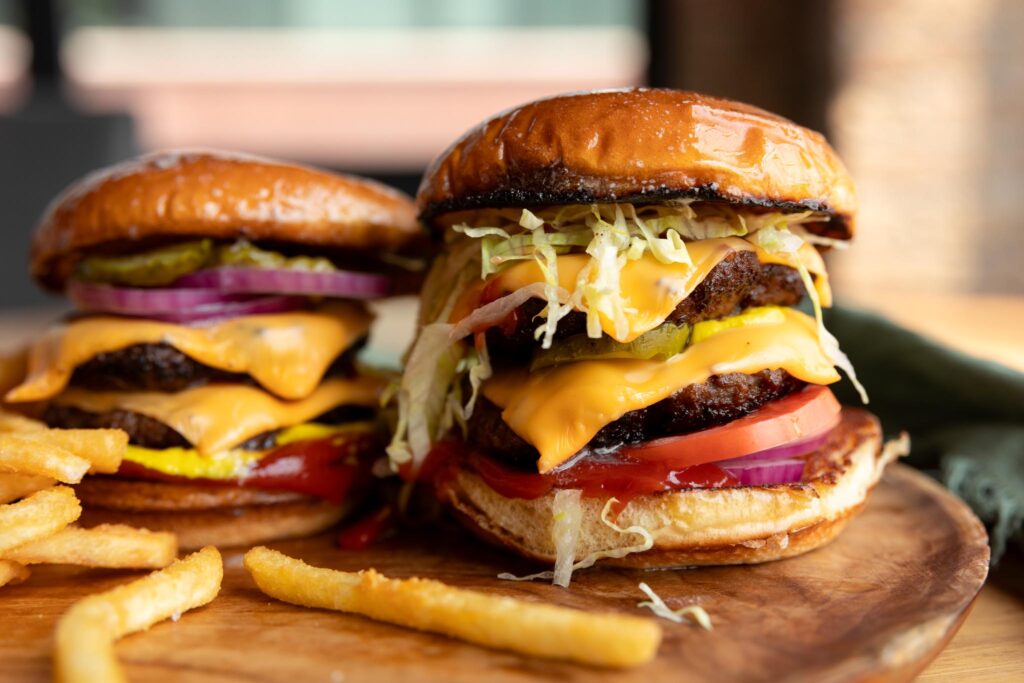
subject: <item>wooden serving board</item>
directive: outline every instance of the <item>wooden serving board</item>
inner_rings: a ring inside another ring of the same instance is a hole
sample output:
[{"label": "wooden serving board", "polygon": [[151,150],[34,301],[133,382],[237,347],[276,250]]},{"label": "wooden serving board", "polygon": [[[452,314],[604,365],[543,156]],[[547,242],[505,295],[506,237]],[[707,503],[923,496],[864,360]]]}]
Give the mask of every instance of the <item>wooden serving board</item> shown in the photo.
[{"label": "wooden serving board", "polygon": [[[644,615],[634,604],[643,598],[636,585],[644,580],[673,607],[696,601],[705,607],[715,624],[712,633],[662,620],[665,636],[658,658],[646,667],[623,671],[606,671],[494,651],[353,616],[299,608],[271,600],[257,591],[241,565],[241,552],[227,552],[225,582],[220,597],[209,606],[120,641],[117,651],[132,681],[346,681],[512,681],[539,680],[708,681],[899,681],[911,679],[938,653],[963,621],[987,574],[988,552],[984,528],[965,505],[922,474],[899,465],[891,467],[863,512],[833,544],[804,556],[765,565],[650,572],[602,568],[578,573],[569,591],[541,583],[512,583],[494,578],[501,571],[525,573],[535,568],[502,552],[483,547],[453,526],[403,535],[363,552],[342,552],[326,537],[274,544],[278,549],[314,564],[352,570],[373,566],[390,576],[430,576],[455,584],[592,610],[616,610]],[[136,574],[40,566],[25,584],[0,589],[0,681],[49,681],[53,626],[61,613],[79,596],[113,587]]]}]

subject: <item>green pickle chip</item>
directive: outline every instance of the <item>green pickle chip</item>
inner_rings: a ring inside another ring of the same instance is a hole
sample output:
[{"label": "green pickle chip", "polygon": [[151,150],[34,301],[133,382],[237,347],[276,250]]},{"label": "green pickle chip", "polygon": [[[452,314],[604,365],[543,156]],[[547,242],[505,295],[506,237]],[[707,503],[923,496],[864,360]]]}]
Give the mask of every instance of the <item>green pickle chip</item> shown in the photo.
[{"label": "green pickle chip", "polygon": [[777,324],[784,320],[784,309],[777,306],[752,307],[736,315],[721,319],[702,321],[694,325],[665,323],[627,343],[619,342],[605,335],[595,339],[584,334],[572,336],[558,342],[549,349],[538,349],[534,354],[530,370],[535,371],[565,363],[588,360],[625,359],[647,360],[656,359],[665,360],[680,353],[690,345],[696,344],[727,330],[756,325]]},{"label": "green pickle chip", "polygon": [[540,349],[535,353],[530,370],[534,371],[562,363],[586,360],[607,359],[632,359],[647,360],[657,358],[664,360],[681,352],[686,346],[690,333],[689,325],[678,325],[666,323],[638,337],[631,342],[623,343],[604,335],[599,338],[591,338],[584,334],[572,336],[558,342],[549,349]]},{"label": "green pickle chip", "polygon": [[84,281],[129,286],[147,287],[168,285],[185,275],[204,267],[212,257],[214,249],[212,240],[206,239],[175,244],[136,254],[116,256],[91,256],[82,260],[77,266],[77,277]]},{"label": "green pickle chip", "polygon": [[215,246],[211,239],[174,244],[135,254],[112,256],[90,256],[78,263],[76,275],[78,279],[89,282],[138,287],[156,287],[170,285],[183,276],[201,269],[217,267],[237,267],[296,270],[312,272],[332,272],[337,270],[328,258],[303,256],[288,257],[273,251],[262,249],[243,239],[227,245]]}]

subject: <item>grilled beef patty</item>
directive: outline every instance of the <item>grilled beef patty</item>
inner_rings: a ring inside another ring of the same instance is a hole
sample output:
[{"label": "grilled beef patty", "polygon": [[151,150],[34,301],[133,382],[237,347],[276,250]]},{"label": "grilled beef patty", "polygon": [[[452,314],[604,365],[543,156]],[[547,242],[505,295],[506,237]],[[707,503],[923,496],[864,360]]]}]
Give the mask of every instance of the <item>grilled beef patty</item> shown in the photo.
[{"label": "grilled beef patty", "polygon": [[[786,266],[761,264],[754,252],[733,252],[720,262],[694,291],[667,317],[667,322],[678,324],[693,324],[704,320],[717,319],[738,313],[744,308],[769,305],[794,306],[799,304],[805,293],[799,272]],[[527,363],[539,342],[533,335],[538,323],[534,318],[547,306],[543,300],[533,299],[520,306],[513,314],[514,328],[505,325],[489,329],[486,334],[489,355],[496,366],[505,367]],[[586,314],[575,311],[559,320],[554,343],[567,337],[586,333]]]},{"label": "grilled beef patty", "polygon": [[[194,360],[170,345],[159,343],[132,345],[116,351],[99,354],[76,368],[70,380],[71,385],[97,391],[150,391],[175,392],[216,382],[255,384],[250,375],[232,373],[206,366]],[[338,357],[327,371],[327,376],[347,376],[351,374],[355,356],[367,341],[364,337]]]},{"label": "grilled beef patty", "polygon": [[[750,413],[767,403],[782,397],[802,387],[804,383],[782,370],[764,370],[755,374],[731,373],[713,377],[702,383],[688,386],[670,397],[643,409],[630,412],[601,429],[584,449],[611,449],[621,445],[639,443],[666,436],[684,434],[723,424]],[[517,468],[535,472],[539,452],[513,431],[502,419],[500,409],[481,395],[468,424],[468,443],[487,455]]]},{"label": "grilled beef patty", "polygon": [[[43,419],[50,427],[65,428],[118,428],[128,432],[130,444],[155,449],[163,449],[176,447],[191,448],[191,444],[179,433],[159,420],[131,411],[117,410],[100,413],[93,413],[75,407],[52,404],[44,412]],[[335,424],[372,418],[374,411],[370,407],[348,405],[336,407],[312,421],[324,424]],[[257,435],[240,444],[238,448],[249,450],[265,450],[276,446],[277,430]]]}]

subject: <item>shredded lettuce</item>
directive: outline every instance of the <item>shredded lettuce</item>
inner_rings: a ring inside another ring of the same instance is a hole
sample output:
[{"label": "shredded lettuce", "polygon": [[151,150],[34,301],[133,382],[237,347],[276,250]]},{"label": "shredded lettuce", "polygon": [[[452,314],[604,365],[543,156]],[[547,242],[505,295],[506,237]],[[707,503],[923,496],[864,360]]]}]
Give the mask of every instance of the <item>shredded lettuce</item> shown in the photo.
[{"label": "shredded lettuce", "polygon": [[[636,208],[632,205],[627,205],[633,221],[643,235],[643,239],[654,257],[661,263],[681,263],[693,266],[687,249],[677,228],[678,222],[672,221],[670,217],[651,218],[650,225],[638,215]],[[617,208],[617,217],[622,214],[622,210]],[[640,245],[645,243],[637,238]],[[662,233],[665,237],[659,237]]]},{"label": "shredded lettuce", "polygon": [[785,227],[765,226],[751,236],[750,240],[770,254],[784,253],[793,257],[805,289],[813,307],[818,331],[819,342],[832,363],[844,371],[857,391],[863,403],[868,405],[869,399],[866,390],[857,377],[851,361],[840,348],[838,341],[824,326],[823,315],[819,294],[814,286],[813,279],[806,266],[799,257],[798,252],[805,242],[802,238]]},{"label": "shredded lettuce", "polygon": [[[578,529],[574,532],[570,532],[560,528],[558,519],[553,520],[553,537],[556,547],[556,558],[555,571],[545,571],[521,577],[508,573],[500,573],[497,578],[505,580],[524,581],[540,579],[551,580],[557,585],[568,587],[573,571],[591,567],[599,560],[607,558],[621,558],[633,553],[648,551],[654,545],[654,539],[650,531],[638,525],[623,528],[610,519],[610,512],[617,499],[613,497],[607,500],[600,515],[600,521],[619,534],[640,536],[640,541],[632,545],[592,552],[566,569],[566,565],[575,557],[582,509],[577,499],[580,518],[575,520],[567,511],[562,523],[564,527],[574,523]],[[572,540],[571,553],[569,547],[570,543],[561,537],[554,536],[556,531],[568,537],[570,533],[574,533],[576,540]],[[563,503],[566,510],[570,509],[571,499],[567,497]]]},{"label": "shredded lettuce", "polygon": [[[690,200],[680,200],[661,205],[605,204],[575,205],[535,212],[523,209],[516,217],[510,209],[478,214],[476,222],[490,222],[494,225],[473,225],[463,222],[453,226],[455,231],[479,242],[481,275],[483,279],[517,261],[534,259],[542,271],[550,290],[545,297],[547,304],[536,332],[544,348],[549,348],[559,320],[574,308],[587,314],[587,335],[597,338],[602,334],[601,317],[612,320],[617,336],[623,336],[628,328],[627,317],[630,311],[624,304],[619,287],[621,269],[628,261],[639,259],[647,252],[660,262],[692,265],[685,241],[747,235],[766,230],[776,230],[776,238],[788,227],[827,220],[827,216],[809,211],[797,214],[785,214],[780,212],[742,213],[729,205],[701,204],[699,212]],[[592,259],[580,272],[570,306],[553,296],[558,280],[557,256],[582,247]]]},{"label": "shredded lettuce", "polygon": [[862,402],[866,405],[869,403],[869,397],[865,388],[857,377],[856,372],[849,358],[840,348],[838,340],[827,330],[822,327],[822,333],[821,342],[826,354],[834,365],[844,371],[856,390]]},{"label": "shredded lettuce", "polygon": [[656,616],[678,623],[683,623],[685,617],[689,617],[704,629],[708,631],[712,631],[712,625],[709,614],[699,605],[690,605],[673,611],[654,590],[649,587],[645,582],[640,582],[638,588],[651,599],[637,603],[637,607],[648,607]]},{"label": "shredded lettuce", "polygon": [[582,492],[577,489],[564,489],[556,491],[552,505],[553,518],[552,527],[552,537],[556,550],[556,560],[552,580],[555,585],[567,588],[570,584],[582,520]]},{"label": "shredded lettuce", "polygon": [[542,327],[538,329],[538,336],[543,335],[542,348],[550,348],[560,319],[573,310],[571,305],[561,303],[559,292],[559,273],[557,263],[557,254],[544,227],[544,222],[528,210],[524,209],[520,221],[521,226],[531,231],[536,261],[540,267],[545,280],[545,299],[548,305],[543,313],[545,321]]},{"label": "shredded lettuce", "polygon": [[[463,427],[472,413],[480,387],[491,374],[490,361],[484,344],[478,349],[469,349],[459,342],[479,327],[485,327],[502,319],[528,299],[538,296],[545,291],[546,284],[534,283],[479,308],[457,324],[437,322],[423,326],[406,359],[405,369],[398,387],[392,394],[397,397],[398,419],[392,439],[387,451],[393,467],[412,461],[414,472],[426,457],[432,445],[456,423]],[[467,376],[471,386],[471,396],[464,405],[462,398],[462,379]],[[441,321],[446,319],[452,307],[451,302],[441,307]],[[556,295],[562,300],[568,300],[568,294],[559,287]]]},{"label": "shredded lettuce", "polygon": [[475,404],[481,387],[484,381],[492,376],[492,370],[486,344],[480,344],[470,351],[468,356],[464,359],[466,372],[470,381],[471,393],[469,400],[462,408],[462,419],[467,420],[472,416]]},{"label": "shredded lettuce", "polygon": [[458,393],[459,383],[454,381],[462,353],[461,346],[451,343],[449,334],[454,325],[443,323],[435,323],[422,328],[410,353],[397,395],[399,417],[394,436],[386,450],[393,464],[398,465],[411,461],[418,465],[429,451],[433,442],[451,426],[453,415],[451,406],[452,388]]},{"label": "shredded lettuce", "polygon": [[844,250],[848,248],[849,244],[848,240],[837,239],[821,236],[810,232],[798,224],[792,224],[789,228],[806,242],[816,246],[824,246],[840,250]]},{"label": "shredded lettuce", "polygon": [[598,339],[602,334],[600,319],[601,313],[613,321],[617,337],[625,337],[628,331],[627,311],[622,298],[620,288],[620,272],[627,259],[624,252],[628,252],[631,240],[629,230],[621,207],[616,206],[614,222],[604,221],[596,207],[588,222],[594,236],[586,250],[591,259],[578,276],[574,296],[574,306],[587,312],[587,335]]},{"label": "shredded lettuce", "polygon": [[[470,349],[461,339],[503,317],[529,298],[542,298],[546,303],[534,333],[544,349],[550,348],[560,320],[574,309],[586,314],[588,337],[599,338],[603,333],[602,319],[611,320],[617,337],[626,337],[631,310],[621,295],[621,270],[630,261],[640,259],[647,253],[660,262],[692,265],[686,241],[741,236],[769,252],[795,255],[804,242],[825,243],[806,232],[803,225],[829,220],[826,215],[809,211],[792,215],[779,212],[752,213],[724,205],[680,200],[657,205],[609,204],[572,205],[535,211],[505,209],[480,212],[454,227],[446,248],[430,270],[421,296],[420,333],[409,353],[401,384],[395,392],[399,415],[396,431],[388,452],[394,467],[410,460],[418,467],[434,442],[455,425],[463,425],[472,414],[481,386],[492,372],[485,348]],[[523,260],[534,260],[544,279],[481,307],[453,326],[448,320],[456,302],[470,284]],[[815,310],[822,345],[836,366],[845,371],[866,402],[866,395],[849,362],[823,324],[820,301],[809,272],[796,257],[801,277]],[[579,274],[572,295],[559,285],[558,256],[582,250],[591,257]],[[470,397],[463,399],[463,384],[468,377]]]}]

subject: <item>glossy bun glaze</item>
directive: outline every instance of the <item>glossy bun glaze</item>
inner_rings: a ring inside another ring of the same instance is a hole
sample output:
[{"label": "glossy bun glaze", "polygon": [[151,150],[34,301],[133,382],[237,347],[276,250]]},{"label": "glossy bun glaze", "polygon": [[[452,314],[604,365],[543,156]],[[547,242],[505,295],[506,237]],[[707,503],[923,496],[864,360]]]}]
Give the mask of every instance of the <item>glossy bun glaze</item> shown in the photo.
[{"label": "glossy bun glaze", "polygon": [[50,205],[36,229],[31,252],[31,273],[44,287],[61,290],[83,252],[119,243],[179,238],[246,239],[354,250],[398,252],[415,248],[425,237],[416,220],[414,205],[408,197],[377,182],[265,159],[213,151],[157,152],[95,172],[69,187]]},{"label": "glossy bun glaze", "polygon": [[829,214],[832,220],[806,228],[837,239],[851,238],[856,202],[852,181],[839,159],[822,135],[755,107],[684,91],[653,89],[632,89],[563,95],[530,103],[507,111],[471,129],[430,166],[416,195],[421,217],[429,222],[444,213],[469,209],[536,206],[599,202],[654,203],[673,198],[692,198],[793,211],[811,209]]},{"label": "glossy bun glaze", "polygon": [[[600,561],[603,565],[650,568],[759,563],[802,554],[831,541],[858,512],[896,452],[882,447],[882,436],[878,420],[864,410],[846,409],[843,421],[822,450],[808,459],[803,483],[727,488],[682,490],[638,496],[629,501],[615,520],[620,527],[642,526],[655,537],[652,549]],[[544,563],[555,562],[555,549],[550,530],[554,492],[535,499],[506,498],[489,487],[476,473],[462,469],[440,487],[440,495],[469,529],[488,541]],[[576,560],[598,550],[606,551],[637,544],[636,534],[618,534],[599,520],[605,498],[584,498]]]}]

